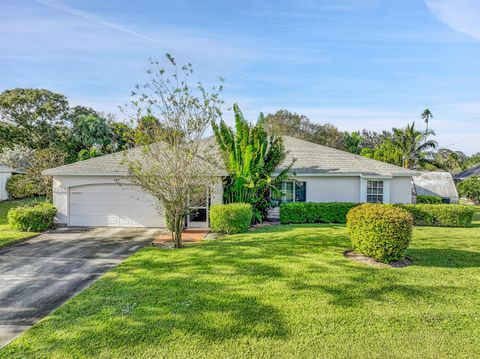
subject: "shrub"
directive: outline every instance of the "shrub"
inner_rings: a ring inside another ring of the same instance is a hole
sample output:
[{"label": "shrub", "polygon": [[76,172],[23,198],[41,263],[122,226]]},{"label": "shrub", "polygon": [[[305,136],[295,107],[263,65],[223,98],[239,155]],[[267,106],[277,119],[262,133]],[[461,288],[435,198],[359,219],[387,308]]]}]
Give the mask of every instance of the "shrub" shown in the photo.
[{"label": "shrub", "polygon": [[10,209],[7,216],[9,224],[15,229],[25,231],[42,232],[52,227],[54,223],[54,217],[56,213],[56,209],[50,202],[36,202],[31,204]]},{"label": "shrub", "polygon": [[210,207],[210,224],[212,231],[217,232],[231,234],[243,232],[249,228],[251,223],[253,214],[252,207],[250,204],[242,203],[229,203],[231,204],[214,205]]},{"label": "shrub", "polygon": [[412,215],[415,225],[438,226],[449,227],[470,227],[472,223],[475,210],[471,206],[452,204],[417,204],[415,205],[396,205],[408,211]]},{"label": "shrub", "polygon": [[429,195],[418,195],[416,199],[416,203],[419,204],[441,204],[443,203],[441,197]]},{"label": "shrub", "polygon": [[318,223],[346,223],[347,214],[349,210],[359,205],[358,203],[338,202],[294,202],[290,203],[285,203],[280,206],[280,220],[282,224]]},{"label": "shrub", "polygon": [[472,201],[476,203],[480,202],[480,179],[477,177],[471,177],[461,182],[457,185],[460,196],[467,198]]},{"label": "shrub", "polygon": [[6,189],[11,199],[20,199],[33,196],[38,195],[38,186],[32,177],[28,175],[22,174],[17,174],[11,176],[7,181],[6,185]]},{"label": "shrub", "polygon": [[391,205],[373,204],[364,204],[350,210],[347,216],[347,225],[352,245],[355,251],[362,253],[377,260],[388,263],[393,261],[402,259],[409,244],[411,239],[413,222],[412,216],[406,211],[400,208]]}]

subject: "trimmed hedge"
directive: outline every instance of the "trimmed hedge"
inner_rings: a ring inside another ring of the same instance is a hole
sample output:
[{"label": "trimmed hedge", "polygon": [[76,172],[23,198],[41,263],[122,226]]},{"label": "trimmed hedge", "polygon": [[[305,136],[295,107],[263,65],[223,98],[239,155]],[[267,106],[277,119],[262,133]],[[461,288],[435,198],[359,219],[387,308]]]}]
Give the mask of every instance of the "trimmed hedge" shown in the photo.
[{"label": "trimmed hedge", "polygon": [[285,203],[280,205],[280,220],[282,224],[320,223],[346,223],[347,214],[349,210],[359,205],[358,203],[340,202],[293,202],[289,203]]},{"label": "trimmed hedge", "polygon": [[33,196],[38,195],[38,187],[31,176],[23,174],[17,174],[10,176],[6,183],[6,189],[9,195],[10,199],[20,199]]},{"label": "trimmed hedge", "polygon": [[420,204],[412,205],[408,204],[406,205],[397,205],[397,206],[406,210],[412,215],[415,225],[424,226],[456,227],[471,227],[475,211],[471,206],[452,204]]},{"label": "trimmed hedge", "polygon": [[7,215],[10,226],[15,229],[23,231],[42,232],[52,227],[54,223],[54,217],[56,213],[56,208],[50,202],[36,202],[29,205],[21,206],[10,209]]},{"label": "trimmed hedge", "polygon": [[210,226],[212,231],[221,233],[232,234],[244,232],[250,227],[253,214],[252,206],[250,204],[242,203],[231,203],[229,204],[214,205],[210,207]]},{"label": "trimmed hedge", "polygon": [[419,204],[442,204],[442,198],[437,196],[427,195],[418,195],[416,198],[416,203]]},{"label": "trimmed hedge", "polygon": [[412,216],[406,211],[401,208],[390,205],[376,204],[364,204],[350,210],[347,216],[347,225],[352,245],[355,251],[362,253],[379,261],[387,263],[402,259],[409,244],[412,236],[413,220]]}]

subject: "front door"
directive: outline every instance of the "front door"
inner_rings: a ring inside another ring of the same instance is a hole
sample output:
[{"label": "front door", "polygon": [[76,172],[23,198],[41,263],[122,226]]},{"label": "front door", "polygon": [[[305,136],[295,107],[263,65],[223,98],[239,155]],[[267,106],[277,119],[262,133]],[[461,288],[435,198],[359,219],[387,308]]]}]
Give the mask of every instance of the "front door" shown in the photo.
[{"label": "front door", "polygon": [[187,227],[192,228],[208,228],[209,224],[209,207],[210,201],[207,193],[205,202],[201,206],[195,207],[191,207],[192,212],[188,215],[187,220]]}]

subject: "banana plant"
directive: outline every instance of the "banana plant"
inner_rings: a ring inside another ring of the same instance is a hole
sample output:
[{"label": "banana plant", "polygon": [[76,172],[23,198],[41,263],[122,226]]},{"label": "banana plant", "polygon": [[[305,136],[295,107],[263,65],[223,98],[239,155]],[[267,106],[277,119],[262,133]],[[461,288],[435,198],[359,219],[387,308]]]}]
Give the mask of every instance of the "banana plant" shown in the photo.
[{"label": "banana plant", "polygon": [[229,175],[224,181],[224,203],[240,202],[252,204],[254,212],[254,222],[260,222],[266,219],[270,203],[270,195],[279,195],[281,182],[287,178],[292,166],[293,162],[285,167],[277,175],[276,170],[286,159],[286,153],[282,137],[268,134],[265,128],[265,119],[261,112],[256,124],[250,124],[244,117],[238,105],[234,103],[235,129],[230,128],[222,119],[219,124],[212,123],[215,138]]}]

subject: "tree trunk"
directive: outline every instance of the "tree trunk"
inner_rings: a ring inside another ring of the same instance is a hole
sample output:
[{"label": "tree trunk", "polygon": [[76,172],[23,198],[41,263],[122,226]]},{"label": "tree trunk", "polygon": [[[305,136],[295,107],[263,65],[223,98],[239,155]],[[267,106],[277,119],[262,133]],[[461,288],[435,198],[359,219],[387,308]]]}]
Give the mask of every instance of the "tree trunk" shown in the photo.
[{"label": "tree trunk", "polygon": [[182,236],[183,224],[184,218],[181,216],[177,216],[174,220],[174,225],[173,240],[174,248],[181,248],[182,246]]}]

